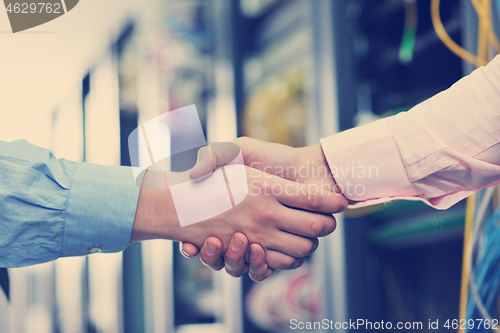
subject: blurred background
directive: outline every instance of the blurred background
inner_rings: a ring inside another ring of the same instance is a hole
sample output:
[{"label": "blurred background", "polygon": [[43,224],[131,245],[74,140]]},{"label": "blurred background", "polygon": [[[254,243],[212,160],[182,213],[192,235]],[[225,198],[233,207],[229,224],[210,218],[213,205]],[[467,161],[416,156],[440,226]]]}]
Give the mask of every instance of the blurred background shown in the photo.
[{"label": "blurred background", "polygon": [[[0,140],[10,141],[22,138],[50,150],[59,158],[109,165],[130,165],[127,137],[138,125],[162,113],[195,103],[209,141],[228,141],[243,135],[299,147],[315,143],[321,138],[407,109],[445,89],[475,67],[447,49],[436,33],[431,18],[431,0],[82,0],[72,11],[56,20],[24,32],[12,34],[6,12],[0,11]],[[463,202],[446,211],[437,211],[415,202],[402,202],[349,211],[337,217],[339,227],[335,233],[321,241],[320,249],[298,270],[277,273],[263,283],[255,284],[247,277],[235,279],[222,272],[212,272],[196,259],[188,260],[179,255],[176,244],[169,241],[152,241],[132,245],[123,253],[59,259],[55,262],[19,269],[10,269],[11,304],[0,293],[0,332],[72,333],[99,332],[257,333],[290,331],[290,319],[301,321],[328,319],[341,322],[361,318],[373,321],[421,321],[454,319],[459,313],[465,207]],[[498,27],[498,3],[485,0],[442,1],[439,19],[451,38],[468,50],[478,54],[479,16],[473,3],[488,3],[490,26]],[[185,161],[172,161],[173,167],[188,168]],[[491,315],[498,318],[494,301]]]}]

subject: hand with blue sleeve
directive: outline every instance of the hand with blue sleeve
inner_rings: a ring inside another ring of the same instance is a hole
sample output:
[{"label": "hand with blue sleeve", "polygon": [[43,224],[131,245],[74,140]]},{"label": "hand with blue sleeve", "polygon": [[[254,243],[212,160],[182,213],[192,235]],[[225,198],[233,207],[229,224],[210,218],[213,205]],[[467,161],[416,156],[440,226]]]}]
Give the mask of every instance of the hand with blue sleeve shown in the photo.
[{"label": "hand with blue sleeve", "polygon": [[[54,260],[60,257],[86,255],[99,252],[116,252],[124,250],[130,242],[159,238],[188,242],[200,248],[208,237],[215,237],[221,241],[222,248],[226,250],[233,234],[242,233],[253,243],[261,244],[265,249],[266,258],[278,269],[296,268],[301,262],[300,258],[308,255],[316,249],[318,242],[316,237],[326,235],[335,229],[335,220],[329,213],[342,209],[344,198],[334,193],[309,193],[299,189],[297,183],[247,167],[246,173],[253,182],[247,198],[233,209],[205,221],[184,227],[180,225],[169,190],[148,189],[137,186],[130,168],[102,166],[93,164],[72,162],[64,159],[57,159],[48,151],[21,140],[10,143],[0,142],[0,242],[0,267],[21,267]],[[287,194],[269,191],[273,186],[288,189]]]}]

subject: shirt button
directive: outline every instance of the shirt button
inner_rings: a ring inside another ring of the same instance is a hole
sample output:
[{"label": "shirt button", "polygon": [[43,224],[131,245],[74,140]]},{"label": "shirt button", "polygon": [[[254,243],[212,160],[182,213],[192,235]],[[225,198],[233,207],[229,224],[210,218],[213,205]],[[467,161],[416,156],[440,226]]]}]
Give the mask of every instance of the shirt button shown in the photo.
[{"label": "shirt button", "polygon": [[102,252],[102,248],[98,246],[94,246],[91,250],[91,253],[100,253]]}]

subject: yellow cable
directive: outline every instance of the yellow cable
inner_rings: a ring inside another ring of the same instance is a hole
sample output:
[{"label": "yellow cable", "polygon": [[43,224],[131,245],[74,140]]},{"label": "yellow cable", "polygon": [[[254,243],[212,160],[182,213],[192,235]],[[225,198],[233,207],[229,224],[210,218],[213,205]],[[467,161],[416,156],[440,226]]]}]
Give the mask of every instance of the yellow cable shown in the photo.
[{"label": "yellow cable", "polygon": [[478,36],[477,53],[477,57],[483,62],[487,62],[488,39],[488,35],[487,28],[481,21],[478,28]]},{"label": "yellow cable", "polygon": [[[497,53],[500,53],[500,42],[494,31],[492,22],[491,11],[491,3],[489,3],[487,7],[488,12],[488,16],[484,18],[483,19],[483,20],[487,20],[486,23],[487,24],[489,28],[488,37],[489,41],[494,47]],[[480,8],[481,6],[482,5],[478,3],[478,0],[471,0],[475,10],[479,17],[481,12]]]},{"label": "yellow cable", "polygon": [[492,9],[491,0],[488,0],[486,6],[486,12],[487,26],[486,30],[487,38],[486,36],[487,42],[487,58],[488,62],[492,60],[494,56],[494,39],[493,35],[494,35],[492,20],[492,16],[491,9]]},{"label": "yellow cable", "polygon": [[[474,60],[477,67],[486,64],[493,56],[493,47],[499,52],[500,46],[497,38],[493,30],[491,15],[491,0],[471,0],[477,14],[479,23],[478,30],[478,34],[477,57],[471,54],[474,58],[468,58]],[[476,195],[472,195],[467,199],[466,210],[466,218],[464,232],[464,238],[463,261],[461,287],[459,315],[459,319],[467,319],[466,316],[469,288],[469,283],[471,268],[473,241],[474,238],[473,231]],[[439,1],[433,0],[433,6],[431,9],[433,13],[436,11],[435,2],[437,2],[437,10],[439,10]],[[458,332],[463,333],[465,329],[459,329]]]},{"label": "yellow cable", "polygon": [[463,59],[479,67],[485,65],[486,65],[486,61],[479,58],[461,47],[453,41],[446,31],[442,23],[440,16],[439,10],[440,0],[431,0],[431,16],[433,25],[436,32],[438,36],[441,40],[450,50]]},{"label": "yellow cable", "polygon": [[490,0],[475,0],[480,2],[477,8],[478,22],[479,20],[478,33],[477,57],[486,62],[487,62],[488,46],[489,34],[490,28],[488,19],[489,17],[488,9],[490,5]]},{"label": "yellow cable", "polygon": [[[494,28],[492,16],[492,9],[491,0],[490,1],[489,5],[487,9],[488,11],[488,17],[487,15],[489,30],[488,38],[491,46],[495,49],[497,53],[500,53],[500,42],[498,39],[494,30]],[[494,56],[492,53],[489,60],[492,60]]]},{"label": "yellow cable", "polygon": [[[462,319],[466,319],[466,314],[468,295],[468,290],[471,265],[472,246],[473,236],[472,234],[474,221],[475,207],[476,196],[477,195],[473,194],[467,198],[466,207],[466,216],[464,232],[463,260],[461,284],[460,304],[459,313],[459,321]],[[463,333],[465,329],[459,329],[458,333]]]}]

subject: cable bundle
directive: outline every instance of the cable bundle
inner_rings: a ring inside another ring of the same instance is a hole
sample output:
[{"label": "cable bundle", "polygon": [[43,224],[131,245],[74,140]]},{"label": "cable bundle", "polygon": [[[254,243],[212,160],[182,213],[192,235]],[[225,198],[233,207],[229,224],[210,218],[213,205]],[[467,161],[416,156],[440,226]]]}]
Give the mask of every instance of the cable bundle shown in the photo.
[{"label": "cable bundle", "polygon": [[494,188],[488,188],[485,192],[477,214],[472,241],[474,245],[475,259],[471,267],[469,281],[469,294],[466,315],[466,319],[483,319],[491,325],[489,329],[483,325],[477,327],[467,327],[467,332],[490,332],[492,324],[498,323],[498,307],[497,300],[500,295],[499,291],[500,283],[500,209],[496,211],[489,220],[481,225],[481,220],[492,197]]},{"label": "cable bundle", "polygon": [[[500,228],[496,228],[500,217],[500,212],[496,212],[484,227],[479,245],[476,244],[479,228],[490,199],[493,193],[493,189],[486,189],[478,214],[474,214],[476,200],[474,195],[470,196],[467,201],[463,259],[462,280],[459,317],[461,320],[479,318],[487,319],[491,322],[491,315],[493,309],[497,310],[497,306],[494,302],[500,283]],[[478,67],[486,65],[494,56],[495,52],[500,54],[500,43],[495,33],[492,14],[492,0],[470,0],[477,14],[478,18],[477,56],[466,50],[453,41],[444,28],[439,12],[440,0],[431,0],[431,10],[432,22],[437,35],[449,49],[464,60],[469,62]],[[488,330],[483,326],[479,329],[465,325],[460,325],[458,332]],[[475,246],[479,246],[475,264],[471,268],[471,258]],[[497,8],[500,15],[500,0],[496,0]]]},{"label": "cable bundle", "polygon": [[500,53],[500,43],[494,31],[492,16],[492,7],[491,0],[471,0],[471,1],[478,16],[479,26],[478,24],[477,52],[477,56],[471,53],[460,46],[449,36],[445,29],[441,20],[439,10],[440,0],[432,0],[431,5],[431,15],[434,28],[438,36],[449,49],[463,59],[473,64],[477,67],[485,65],[494,57],[494,50],[498,53]]}]

